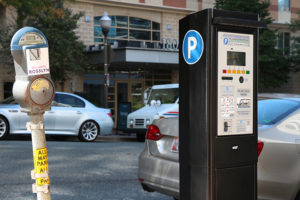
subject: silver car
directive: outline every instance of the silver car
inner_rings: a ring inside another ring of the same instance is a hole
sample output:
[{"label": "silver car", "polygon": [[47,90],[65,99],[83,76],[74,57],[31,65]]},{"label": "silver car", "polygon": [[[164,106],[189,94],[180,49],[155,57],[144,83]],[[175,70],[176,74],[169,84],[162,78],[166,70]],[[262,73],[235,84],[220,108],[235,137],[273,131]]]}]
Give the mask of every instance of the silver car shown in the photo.
[{"label": "silver car", "polygon": [[178,118],[163,118],[165,119],[154,120],[152,125],[148,129],[146,136],[145,146],[143,151],[139,157],[139,162],[138,177],[141,184],[144,190],[151,192],[155,191],[169,195],[174,197],[174,199],[179,199],[179,154],[178,150],[179,145],[178,136]]},{"label": "silver car", "polygon": [[[55,98],[52,104],[50,111],[46,111],[44,115],[45,127],[45,133],[53,135],[73,135],[78,136],[81,141],[94,141],[99,134],[104,135],[111,134],[113,126],[113,122],[110,109],[105,109],[97,107],[80,96],[68,93],[56,92]],[[26,130],[26,123],[30,120],[27,114],[20,111],[20,106],[15,101],[13,97],[10,97],[0,102],[0,139],[3,138],[9,134],[30,134],[30,132]]]},{"label": "silver car", "polygon": [[[300,200],[300,98],[296,99],[273,99],[263,100],[258,102],[258,153],[259,157],[258,162],[258,199],[263,200]],[[146,137],[145,147],[139,158],[139,164],[138,177],[143,188],[147,191],[155,191],[170,195],[179,200],[179,166],[178,143],[178,118],[163,119],[155,120],[148,130]]]},{"label": "silver car", "polygon": [[267,199],[278,200],[300,200],[300,98],[288,99],[273,99],[263,100],[258,102],[258,122],[259,126],[258,128],[259,132],[258,139],[262,142],[261,147],[261,153],[258,160],[258,198],[263,200]]}]

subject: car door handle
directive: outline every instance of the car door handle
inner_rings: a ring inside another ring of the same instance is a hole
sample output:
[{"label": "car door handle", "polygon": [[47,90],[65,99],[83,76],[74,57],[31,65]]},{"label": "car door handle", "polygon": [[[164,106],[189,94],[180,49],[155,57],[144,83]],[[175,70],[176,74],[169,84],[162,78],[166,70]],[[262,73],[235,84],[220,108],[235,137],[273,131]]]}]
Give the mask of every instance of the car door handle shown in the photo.
[{"label": "car door handle", "polygon": [[54,113],[54,111],[48,111],[48,113]]},{"label": "car door handle", "polygon": [[15,113],[19,111],[17,110],[9,110],[9,112],[14,112]]},{"label": "car door handle", "polygon": [[75,112],[78,114],[82,114],[82,112],[80,111]]}]

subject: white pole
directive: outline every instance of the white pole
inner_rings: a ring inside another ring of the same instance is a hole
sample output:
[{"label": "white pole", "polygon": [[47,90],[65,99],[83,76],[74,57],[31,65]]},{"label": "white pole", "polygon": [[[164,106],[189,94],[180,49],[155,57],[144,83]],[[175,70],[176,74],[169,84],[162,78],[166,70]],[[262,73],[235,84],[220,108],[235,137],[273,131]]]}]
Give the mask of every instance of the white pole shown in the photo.
[{"label": "white pole", "polygon": [[35,114],[31,113],[28,113],[29,117],[30,117],[30,121],[28,125],[30,130],[31,130],[32,142],[33,151],[34,169],[35,167],[33,175],[36,179],[36,183],[33,186],[34,193],[36,190],[37,196],[37,200],[51,200],[51,196],[49,188],[50,182],[48,174],[49,171],[48,166],[47,150],[46,143],[46,139],[45,135],[43,113],[39,113]]}]

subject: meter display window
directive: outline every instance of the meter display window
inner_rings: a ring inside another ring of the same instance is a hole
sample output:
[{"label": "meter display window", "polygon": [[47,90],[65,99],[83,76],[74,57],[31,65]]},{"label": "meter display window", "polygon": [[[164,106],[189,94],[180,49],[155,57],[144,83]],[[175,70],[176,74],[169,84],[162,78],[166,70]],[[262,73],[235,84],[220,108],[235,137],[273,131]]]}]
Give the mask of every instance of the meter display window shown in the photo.
[{"label": "meter display window", "polygon": [[228,51],[227,54],[227,65],[238,66],[245,66],[246,62],[246,53],[244,52],[240,52]]},{"label": "meter display window", "polygon": [[75,97],[68,95],[60,94],[56,94],[55,98],[54,100],[56,104],[55,105],[55,106],[64,107],[85,107],[85,103],[81,100]]}]

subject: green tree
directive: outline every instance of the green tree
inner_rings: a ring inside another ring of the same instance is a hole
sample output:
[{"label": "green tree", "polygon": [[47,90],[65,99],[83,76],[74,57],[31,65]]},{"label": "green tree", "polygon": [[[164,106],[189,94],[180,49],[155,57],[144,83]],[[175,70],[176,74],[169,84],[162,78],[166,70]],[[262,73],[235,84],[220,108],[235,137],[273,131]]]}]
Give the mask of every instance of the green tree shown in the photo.
[{"label": "green tree", "polygon": [[[290,61],[289,56],[284,56],[284,50],[276,48],[277,42],[277,30],[272,30],[267,27],[259,30],[259,70],[258,68],[259,88],[260,90],[265,88],[282,86],[281,85],[287,82],[289,78],[290,66]],[[269,5],[269,1],[265,0],[261,1],[262,0],[217,0],[215,5],[217,9],[237,11],[255,13],[259,15],[260,21],[264,22],[267,26],[272,23],[272,19],[270,16],[268,9]]]},{"label": "green tree", "polygon": [[[0,0],[0,5],[5,7],[12,6],[17,10],[17,19],[14,27],[15,31],[24,26],[32,26],[42,31],[45,35],[49,44],[49,56],[52,79],[56,82],[63,83],[67,79],[71,72],[83,71],[86,64],[86,55],[84,51],[85,46],[79,40],[74,31],[77,27],[77,21],[84,13],[80,13],[74,14],[68,9],[64,7],[65,0],[32,0],[28,1],[20,0]],[[7,48],[6,44],[0,40],[2,47]]]}]

